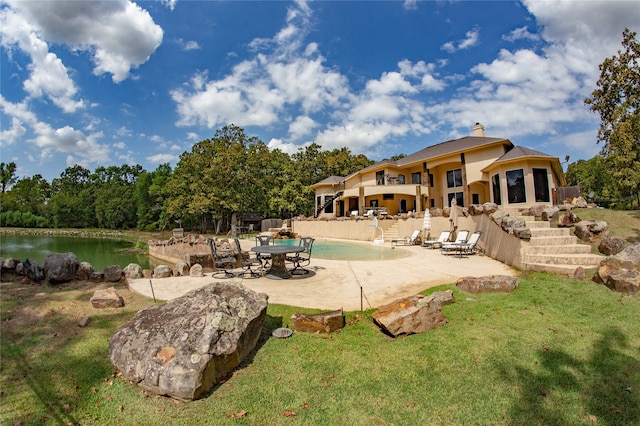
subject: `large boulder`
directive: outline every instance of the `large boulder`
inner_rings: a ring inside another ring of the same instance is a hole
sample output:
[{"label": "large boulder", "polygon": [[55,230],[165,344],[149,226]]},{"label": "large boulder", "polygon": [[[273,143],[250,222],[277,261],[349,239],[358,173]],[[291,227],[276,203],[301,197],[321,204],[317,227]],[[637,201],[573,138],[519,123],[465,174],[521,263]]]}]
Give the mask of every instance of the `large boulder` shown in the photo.
[{"label": "large boulder", "polygon": [[45,258],[44,267],[44,271],[47,281],[53,284],[68,282],[74,280],[79,267],[79,263],[78,259],[74,253],[69,252],[67,253],[54,253],[50,254]]},{"label": "large boulder", "polygon": [[104,268],[104,281],[107,282],[119,282],[122,278],[122,270],[120,266],[118,265],[109,265]]},{"label": "large boulder", "polygon": [[312,314],[294,313],[292,316],[293,329],[298,332],[308,332],[315,333],[320,332],[329,333],[337,331],[341,329],[345,326],[345,318],[342,310],[335,310],[335,311],[316,313],[318,314]]},{"label": "large boulder", "polygon": [[519,278],[503,275],[490,275],[492,276],[470,277],[472,276],[462,277],[456,282],[456,287],[461,291],[474,294],[492,292],[504,292],[508,293],[519,287]]},{"label": "large boulder", "polygon": [[622,251],[627,243],[625,239],[620,237],[604,237],[601,241],[598,247],[599,252],[605,255],[610,256],[615,255]]},{"label": "large boulder", "polygon": [[601,262],[594,275],[592,280],[597,283],[603,284],[612,290],[628,295],[633,295],[640,290],[640,271],[636,268],[632,262],[628,261],[621,262],[615,259],[607,259]]},{"label": "large boulder", "polygon": [[567,209],[564,213],[558,217],[558,227],[569,227],[573,226],[577,223],[581,222],[581,220],[571,209]]},{"label": "large boulder", "polygon": [[188,271],[188,275],[192,277],[203,277],[204,275],[203,269],[202,265],[198,264],[195,264],[190,267]]},{"label": "large boulder", "polygon": [[76,272],[76,278],[80,281],[88,281],[91,277],[91,276],[95,271],[94,267],[88,262],[81,262]]},{"label": "large boulder", "polygon": [[608,232],[608,224],[604,221],[599,220],[595,221],[589,220],[584,220],[575,224],[574,234],[582,241],[591,242],[598,238],[602,238],[607,236]]},{"label": "large boulder", "polygon": [[380,307],[372,315],[374,322],[390,335],[395,336],[406,334],[422,333],[447,323],[447,319],[441,310],[441,306],[453,303],[453,294],[451,290],[440,292],[436,292],[428,296],[417,295],[397,300],[386,305]]},{"label": "large boulder", "polygon": [[197,399],[211,389],[222,376],[230,372],[240,364],[254,348],[260,336],[266,316],[268,296],[237,285],[222,282],[211,284],[190,292],[163,305],[149,307],[139,311],[133,319],[117,330],[110,342],[110,359],[126,378],[136,383],[144,389],[159,395],[167,395],[182,399]]},{"label": "large boulder", "polygon": [[640,264],[640,242],[639,242],[627,247],[613,257],[621,262],[627,261],[635,265]]},{"label": "large boulder", "polygon": [[94,308],[116,308],[124,306],[124,300],[117,292],[114,287],[109,288],[96,290],[90,300]]},{"label": "large boulder", "polygon": [[123,273],[125,278],[128,279],[134,279],[143,278],[143,270],[141,266],[137,264],[133,263],[130,263],[124,268]]},{"label": "large boulder", "polygon": [[154,268],[153,273],[153,278],[167,278],[172,276],[173,275],[173,271],[171,267],[167,265],[159,265]]}]

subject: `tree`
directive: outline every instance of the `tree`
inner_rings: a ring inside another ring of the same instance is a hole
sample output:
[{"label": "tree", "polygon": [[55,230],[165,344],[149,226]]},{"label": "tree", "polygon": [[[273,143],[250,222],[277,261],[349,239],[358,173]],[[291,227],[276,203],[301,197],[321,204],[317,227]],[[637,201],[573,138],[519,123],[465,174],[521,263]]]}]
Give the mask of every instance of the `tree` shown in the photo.
[{"label": "tree", "polygon": [[582,160],[569,164],[565,175],[569,186],[581,185],[583,194],[588,194],[593,193],[592,198],[598,200],[609,200],[617,196],[617,192],[613,182],[611,170],[607,167],[606,162],[602,155],[598,155],[588,160]]},{"label": "tree", "polygon": [[601,122],[598,133],[598,142],[603,142],[602,153],[612,171],[614,184],[622,195],[635,195],[640,204],[640,43],[635,39],[637,33],[624,29],[622,44],[624,51],[619,50],[616,56],[606,59],[600,66],[600,77],[597,83],[597,87],[585,101],[592,111],[597,112],[600,116]]},{"label": "tree", "polygon": [[167,185],[169,196],[166,212],[173,218],[196,224],[201,232],[205,232],[209,224],[215,222],[216,233],[229,228],[233,214],[237,212],[255,211],[265,205],[267,197],[264,184],[264,162],[259,161],[262,156],[268,159],[268,149],[264,143],[255,137],[247,137],[242,128],[232,125],[217,130],[213,138],[204,140],[193,145],[192,151],[183,153]]},{"label": "tree", "polygon": [[2,162],[0,165],[0,182],[2,190],[3,195],[11,185],[16,182],[17,178],[15,175],[17,167],[15,162],[6,163]]}]

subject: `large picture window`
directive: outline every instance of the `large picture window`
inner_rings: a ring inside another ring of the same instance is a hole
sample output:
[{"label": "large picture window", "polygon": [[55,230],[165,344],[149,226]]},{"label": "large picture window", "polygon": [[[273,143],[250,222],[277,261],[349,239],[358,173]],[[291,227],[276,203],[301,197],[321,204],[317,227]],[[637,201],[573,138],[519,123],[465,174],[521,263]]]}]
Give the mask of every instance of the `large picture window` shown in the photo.
[{"label": "large picture window", "polygon": [[526,195],[524,177],[524,173],[523,169],[517,169],[517,170],[506,171],[507,185],[508,201],[510,204],[517,203],[526,203]]},{"label": "large picture window", "polygon": [[550,202],[550,194],[548,178],[547,169],[533,168],[534,187],[535,195],[535,202]]},{"label": "large picture window", "polygon": [[461,187],[462,185],[462,173],[461,169],[453,169],[455,170],[450,170],[446,172],[447,178],[447,187],[450,188]]},{"label": "large picture window", "polygon": [[421,173],[419,172],[415,172],[417,173],[412,173],[411,178],[411,183],[414,184],[421,184]]}]

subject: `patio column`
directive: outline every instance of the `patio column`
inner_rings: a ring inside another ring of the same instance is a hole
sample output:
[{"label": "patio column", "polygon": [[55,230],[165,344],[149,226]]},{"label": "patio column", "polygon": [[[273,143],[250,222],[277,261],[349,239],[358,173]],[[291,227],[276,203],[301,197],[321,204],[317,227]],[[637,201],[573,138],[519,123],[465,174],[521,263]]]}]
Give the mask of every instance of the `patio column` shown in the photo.
[{"label": "patio column", "polygon": [[421,189],[420,185],[416,185],[416,204],[415,202],[416,208],[416,214],[417,212],[421,212],[423,211],[422,204],[422,200]]},{"label": "patio column", "polygon": [[363,186],[360,186],[359,189],[359,203],[358,201],[359,216],[363,215],[365,210],[365,191]]}]

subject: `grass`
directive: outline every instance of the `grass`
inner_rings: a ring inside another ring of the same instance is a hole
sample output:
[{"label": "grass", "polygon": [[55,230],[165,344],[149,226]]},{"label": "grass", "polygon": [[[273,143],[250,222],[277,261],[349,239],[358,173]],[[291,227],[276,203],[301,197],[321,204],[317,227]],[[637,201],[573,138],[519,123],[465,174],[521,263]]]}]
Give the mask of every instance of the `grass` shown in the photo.
[{"label": "grass", "polygon": [[[119,376],[108,359],[109,341],[114,331],[143,307],[154,302],[118,287],[126,302],[125,308],[94,310],[88,301],[97,286],[78,282],[56,286],[1,282],[2,299],[1,310],[0,424],[243,424],[399,424],[621,424],[640,424],[640,298],[623,296],[589,281],[577,281],[546,274],[529,274],[512,294],[469,295],[458,292],[452,284],[433,290],[454,289],[456,303],[442,308],[450,323],[426,333],[392,339],[378,330],[371,320],[371,312],[347,313],[348,325],[339,333],[329,335],[296,333],[289,339],[268,338],[270,330],[289,324],[293,312],[314,312],[289,306],[269,305],[264,335],[253,354],[228,378],[203,399],[186,403],[148,394]],[[78,327],[77,321],[84,316],[92,317],[88,327]]]},{"label": "grass", "polygon": [[[466,295],[450,284],[429,291],[453,289],[456,302],[443,308],[449,324],[426,333],[392,339],[378,330],[371,318],[372,311],[346,313],[348,324],[340,333],[328,335],[296,333],[289,339],[269,339],[270,330],[289,324],[292,313],[315,311],[282,305],[269,305],[263,338],[249,358],[204,399],[186,403],[146,393],[120,376],[109,360],[109,341],[116,329],[153,301],[116,286],[126,303],[124,308],[95,310],[88,301],[95,290],[105,284],[72,283],[57,285],[0,282],[0,424],[63,424],[190,425],[195,424],[238,425],[278,425],[292,423],[310,425],[420,424],[439,425],[464,424],[501,425],[523,424],[620,425],[640,424],[640,296],[626,297],[586,280],[574,280],[550,274],[529,273],[512,294]],[[622,236],[630,242],[640,242],[640,213],[581,208],[575,212],[583,219],[607,220],[611,236]],[[87,327],[78,327],[78,320],[87,316],[92,319]]]}]

